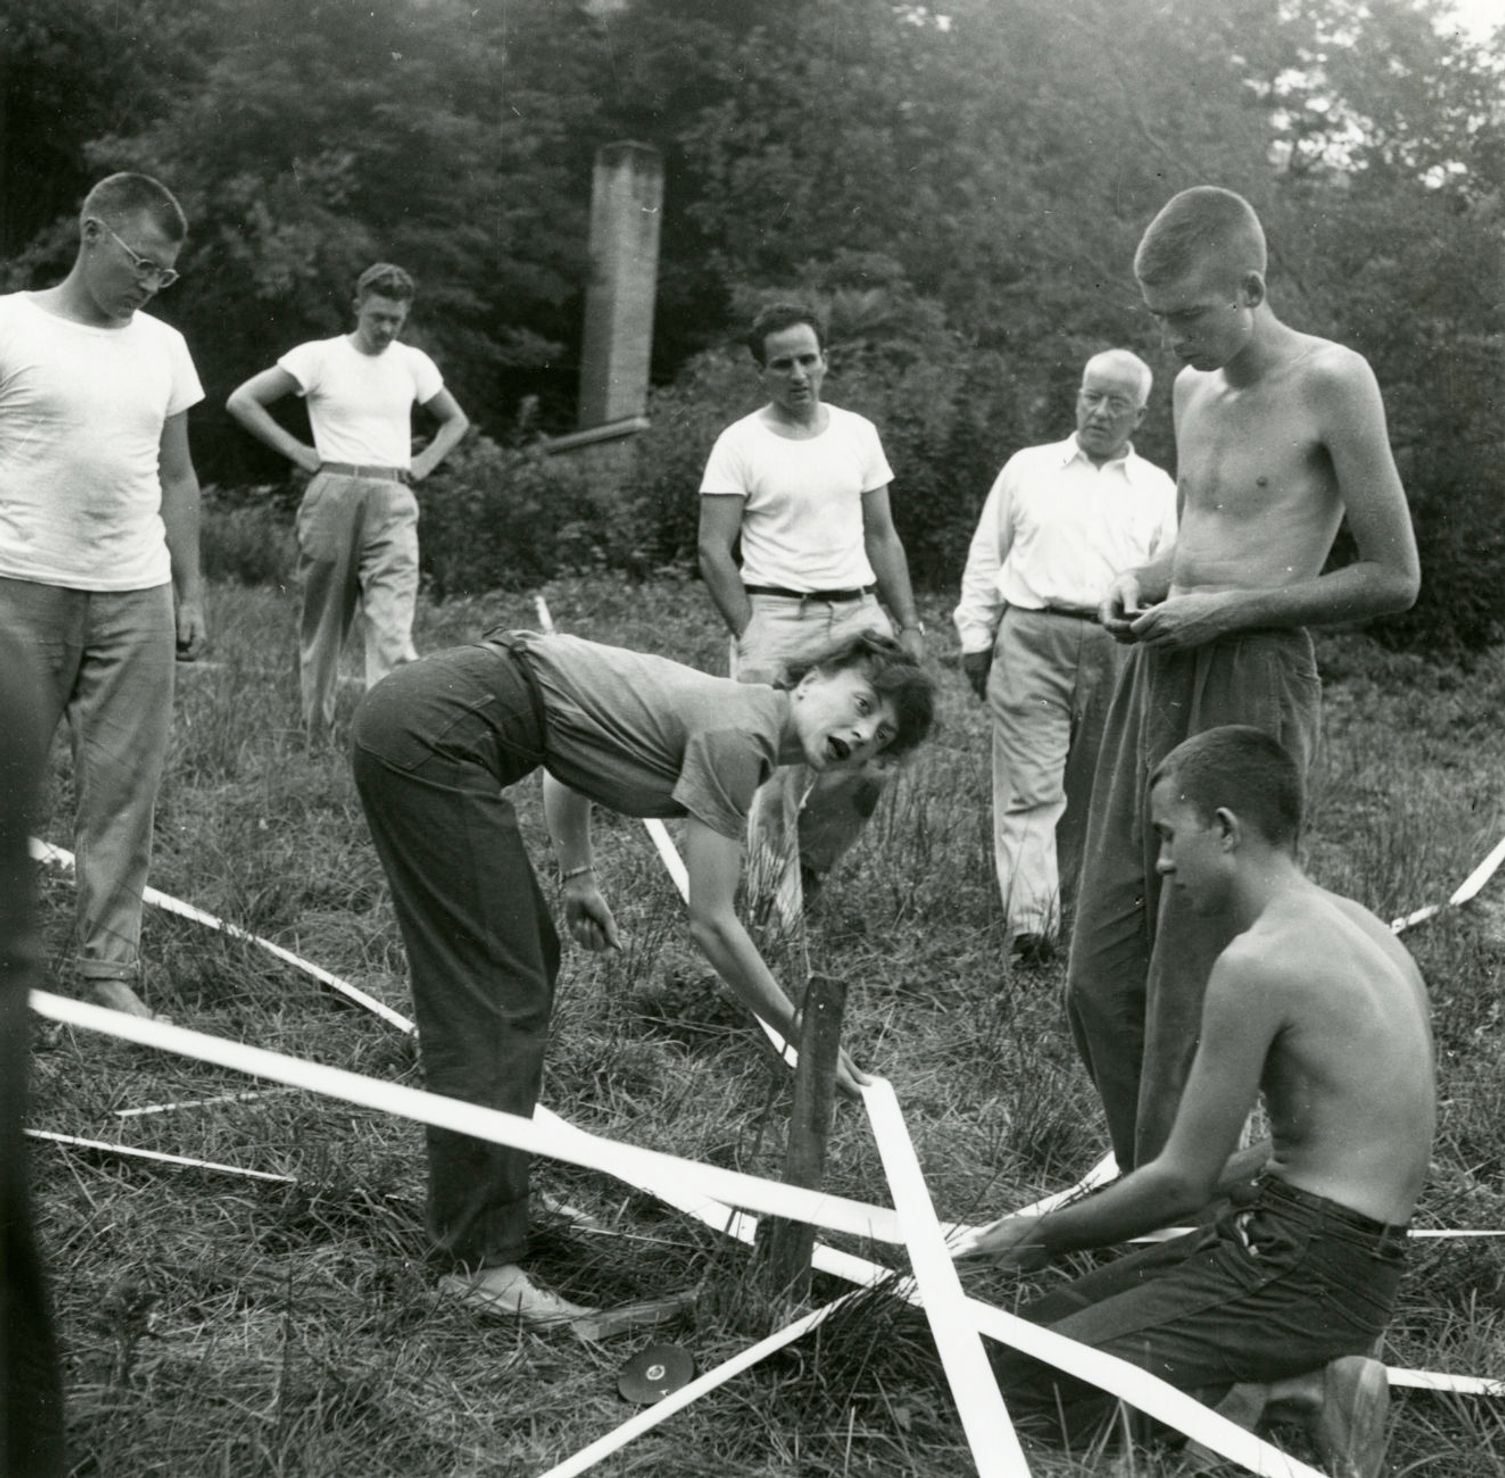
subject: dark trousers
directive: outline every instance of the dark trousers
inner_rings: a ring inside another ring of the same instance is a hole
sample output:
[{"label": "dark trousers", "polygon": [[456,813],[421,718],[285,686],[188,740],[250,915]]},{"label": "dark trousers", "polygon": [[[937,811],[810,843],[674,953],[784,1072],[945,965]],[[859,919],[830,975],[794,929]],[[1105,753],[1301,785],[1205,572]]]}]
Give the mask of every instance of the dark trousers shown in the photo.
[{"label": "dark trousers", "polygon": [[0,628],[0,1473],[21,1478],[60,1478],[65,1471],[61,1380],[43,1266],[33,1233],[24,1124],[30,1048],[29,990],[35,983],[40,952],[33,912],[34,867],[28,855],[27,838],[44,765],[47,740],[43,686],[31,669],[32,652],[11,629]]},{"label": "dark trousers", "polygon": [[[502,790],[540,765],[544,740],[541,705],[525,671],[513,655],[474,645],[446,651],[397,669],[367,694],[352,721],[352,760],[357,789],[390,889],[408,958],[425,1081],[430,1091],[530,1118],[537,1100],[560,954],[559,942],[519,833],[515,808]],[[527,1250],[529,1155],[435,1127],[427,1130],[429,1162],[429,1228],[442,1262],[469,1269],[514,1262]]]},{"label": "dark trousers", "polygon": [[1183,652],[1134,647],[1115,687],[1099,756],[1068,969],[1067,1007],[1077,1047],[1102,1099],[1114,1153],[1123,1172],[1155,1158],[1169,1134],[1198,1040],[1203,996],[1212,965],[1232,937],[1228,921],[1200,916],[1170,890],[1162,890],[1155,866],[1158,844],[1149,819],[1149,778],[1162,759],[1183,740],[1222,724],[1250,724],[1272,735],[1290,751],[1305,776],[1315,755],[1320,723],[1320,685],[1310,639],[1304,629],[1245,631]]},{"label": "dark trousers", "polygon": [[[1176,1240],[1138,1251],[1057,1290],[1022,1311],[1023,1317],[1143,1368],[1211,1405],[1237,1383],[1272,1381],[1312,1371],[1341,1356],[1367,1353],[1391,1315],[1405,1260],[1406,1229],[1386,1226],[1271,1176],[1263,1178],[1255,1205]],[[1004,1350],[991,1357],[1011,1413],[1025,1428],[1078,1447],[1093,1440],[1116,1411],[1117,1398],[1018,1352]]]}]

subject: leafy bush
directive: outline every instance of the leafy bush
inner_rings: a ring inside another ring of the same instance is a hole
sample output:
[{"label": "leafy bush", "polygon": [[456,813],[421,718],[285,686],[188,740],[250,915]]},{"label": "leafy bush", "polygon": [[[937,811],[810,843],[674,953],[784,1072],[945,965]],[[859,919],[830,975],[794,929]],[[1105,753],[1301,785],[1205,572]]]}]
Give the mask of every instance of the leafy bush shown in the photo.
[{"label": "leafy bush", "polygon": [[294,575],[297,553],[294,525],[295,502],[289,493],[263,486],[234,491],[211,487],[205,490],[201,521],[201,560],[205,577],[251,585],[289,584]]},{"label": "leafy bush", "polygon": [[465,441],[421,491],[420,556],[435,598],[536,586],[554,575],[609,569],[647,570],[651,531],[641,525],[632,493],[615,469],[622,452],[614,445],[570,455],[548,456],[536,448],[509,449],[482,435]]}]

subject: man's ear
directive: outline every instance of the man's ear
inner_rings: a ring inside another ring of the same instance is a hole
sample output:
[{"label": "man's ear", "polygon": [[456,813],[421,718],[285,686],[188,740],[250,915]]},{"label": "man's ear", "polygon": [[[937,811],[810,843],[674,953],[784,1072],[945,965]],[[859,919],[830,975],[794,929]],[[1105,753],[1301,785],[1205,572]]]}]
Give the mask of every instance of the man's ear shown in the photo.
[{"label": "man's ear", "polygon": [[1213,814],[1213,825],[1217,830],[1220,844],[1224,850],[1230,850],[1238,847],[1242,841],[1244,828],[1240,818],[1227,807],[1220,807]]},{"label": "man's ear", "polygon": [[1255,271],[1248,271],[1241,279],[1239,286],[1244,299],[1244,306],[1251,308],[1257,307],[1264,302],[1267,295],[1267,288],[1262,274]]}]

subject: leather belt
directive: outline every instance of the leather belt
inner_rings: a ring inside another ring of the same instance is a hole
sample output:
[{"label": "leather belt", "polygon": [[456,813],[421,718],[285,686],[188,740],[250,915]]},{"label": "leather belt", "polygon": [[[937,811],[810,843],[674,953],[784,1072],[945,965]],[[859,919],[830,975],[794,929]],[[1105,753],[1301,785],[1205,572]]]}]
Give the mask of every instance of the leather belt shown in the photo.
[{"label": "leather belt", "polygon": [[780,587],[759,585],[744,585],[747,594],[799,600],[815,600],[827,602],[844,602],[860,600],[873,593],[873,587],[869,586],[842,589],[799,591]]},{"label": "leather belt", "polygon": [[1047,606],[1043,608],[1043,613],[1061,616],[1084,621],[1098,622],[1098,610],[1094,608],[1081,608],[1061,606]]},{"label": "leather belt", "polygon": [[405,484],[411,483],[409,469],[393,467],[371,466],[334,462],[321,462],[317,470],[347,477],[394,482]]}]

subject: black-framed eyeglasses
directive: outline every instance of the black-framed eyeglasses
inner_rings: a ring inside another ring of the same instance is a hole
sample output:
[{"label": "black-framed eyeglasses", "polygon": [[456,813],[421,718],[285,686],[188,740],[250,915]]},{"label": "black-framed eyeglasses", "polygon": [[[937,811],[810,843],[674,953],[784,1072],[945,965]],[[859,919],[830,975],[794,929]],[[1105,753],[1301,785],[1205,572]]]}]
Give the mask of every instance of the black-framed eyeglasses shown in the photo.
[{"label": "black-framed eyeglasses", "polygon": [[164,266],[136,252],[111,228],[102,221],[98,222],[130,259],[137,279],[143,285],[150,286],[154,282],[158,290],[168,288],[179,279],[180,274],[173,268]]}]

